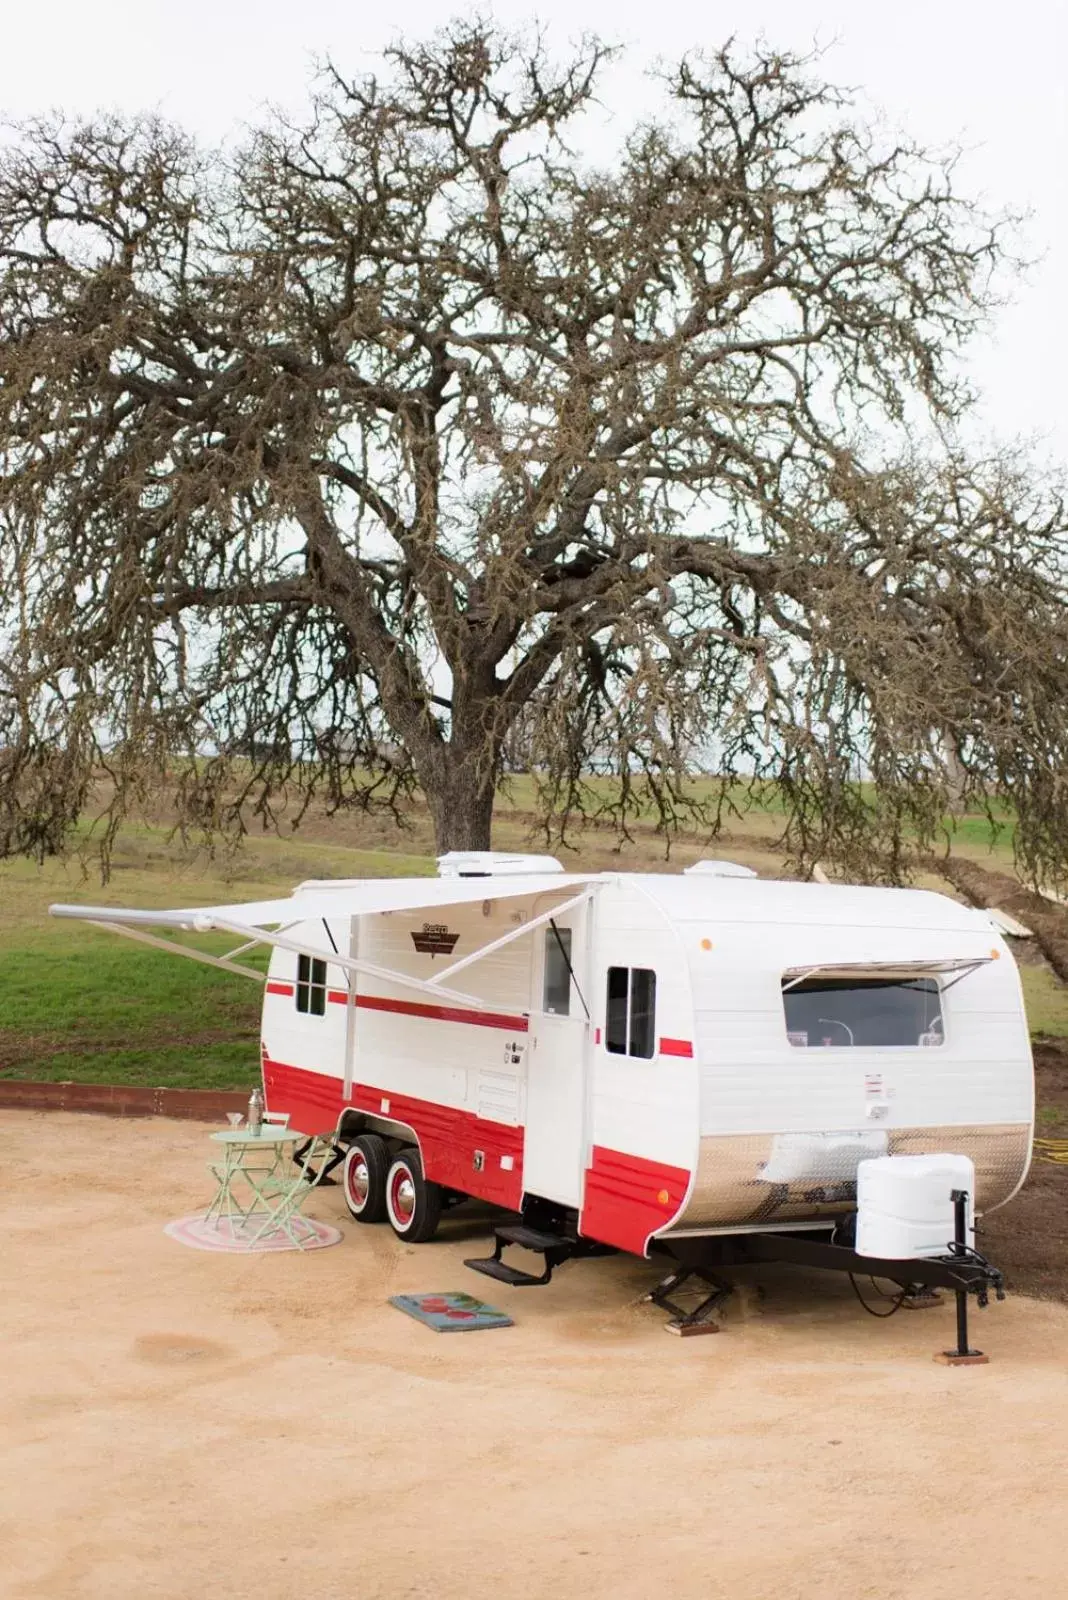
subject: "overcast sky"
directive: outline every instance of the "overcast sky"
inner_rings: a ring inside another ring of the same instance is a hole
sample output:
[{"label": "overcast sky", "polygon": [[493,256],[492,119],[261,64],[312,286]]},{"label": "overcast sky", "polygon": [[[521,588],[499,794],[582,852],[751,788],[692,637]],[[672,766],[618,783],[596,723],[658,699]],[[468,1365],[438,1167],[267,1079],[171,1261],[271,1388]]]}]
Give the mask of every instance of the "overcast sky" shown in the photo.
[{"label": "overcast sky", "polygon": [[[826,46],[825,71],[835,81],[858,88],[865,102],[925,144],[964,144],[961,183],[989,204],[1030,210],[1028,252],[1042,259],[1014,289],[1014,303],[999,316],[988,346],[975,357],[975,372],[985,394],[982,425],[992,436],[1029,436],[1052,458],[1068,463],[1068,7],[1063,0],[893,0],[759,0],[753,5],[684,5],[675,0],[527,0],[502,0],[487,9],[508,23],[541,19],[560,48],[587,28],[628,47],[628,64],[615,73],[610,100],[623,123],[652,100],[640,70],[656,58],[759,34],[790,49]],[[410,0],[401,8],[353,4],[348,0],[60,0],[5,8],[0,56],[0,111],[14,117],[55,107],[86,113],[101,106],[159,110],[211,142],[241,128],[268,102],[297,109],[316,59],[329,53],[343,70],[358,72],[399,27],[418,36],[466,8],[440,0]]]}]

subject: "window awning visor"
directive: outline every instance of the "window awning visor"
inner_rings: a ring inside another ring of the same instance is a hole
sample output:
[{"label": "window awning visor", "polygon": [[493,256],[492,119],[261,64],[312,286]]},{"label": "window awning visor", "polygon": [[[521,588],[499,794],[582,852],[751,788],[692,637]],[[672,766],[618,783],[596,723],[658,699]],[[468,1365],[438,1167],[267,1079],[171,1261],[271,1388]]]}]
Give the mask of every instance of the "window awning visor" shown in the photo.
[{"label": "window awning visor", "polygon": [[955,982],[996,959],[993,955],[987,955],[906,961],[875,961],[829,962],[785,969],[782,979],[782,987],[784,992],[810,979],[863,982],[876,980],[906,982],[914,979],[945,975]]},{"label": "window awning visor", "polygon": [[[52,916],[76,920],[263,982],[263,972],[238,964],[235,958],[258,943],[324,958],[347,974],[361,973],[481,1009],[493,1009],[494,1002],[445,987],[442,981],[452,970],[469,965],[490,950],[519,937],[584,895],[590,876],[558,874],[502,878],[349,880],[328,888],[317,885],[280,899],[212,906],[154,909],[55,904],[49,908]],[[331,920],[393,912],[444,912],[451,906],[537,896],[552,893],[555,906],[444,970],[436,979],[422,979],[340,953],[335,947],[331,952],[291,931],[308,922],[323,923],[332,946]],[[243,943],[221,957],[160,935],[223,932],[237,936]]]}]

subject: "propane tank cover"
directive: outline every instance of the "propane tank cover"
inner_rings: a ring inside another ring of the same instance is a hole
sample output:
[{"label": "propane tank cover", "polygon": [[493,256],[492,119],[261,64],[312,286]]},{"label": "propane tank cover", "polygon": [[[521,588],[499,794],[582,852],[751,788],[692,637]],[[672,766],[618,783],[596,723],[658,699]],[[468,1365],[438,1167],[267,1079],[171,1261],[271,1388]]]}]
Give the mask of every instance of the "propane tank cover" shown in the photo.
[{"label": "propane tank cover", "polygon": [[967,1155],[948,1153],[917,1155],[891,1155],[860,1161],[857,1170],[857,1212],[856,1253],[885,1260],[905,1260],[950,1254],[955,1231],[953,1191],[965,1191],[968,1195],[966,1243],[974,1248],[974,1163]]}]

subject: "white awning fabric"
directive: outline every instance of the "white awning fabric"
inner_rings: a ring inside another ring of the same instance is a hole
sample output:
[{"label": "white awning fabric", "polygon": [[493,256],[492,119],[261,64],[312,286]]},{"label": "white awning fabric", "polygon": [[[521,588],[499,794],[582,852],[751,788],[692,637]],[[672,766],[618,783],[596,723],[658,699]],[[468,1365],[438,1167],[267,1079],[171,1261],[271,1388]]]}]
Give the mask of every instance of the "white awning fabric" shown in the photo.
[{"label": "white awning fabric", "polygon": [[590,881],[590,875],[547,874],[505,877],[344,880],[328,888],[324,883],[299,889],[288,897],[265,901],[168,909],[148,909],[57,904],[50,907],[51,915],[97,923],[120,923],[130,926],[150,926],[208,932],[217,927],[228,930],[237,924],[250,929],[292,925],[296,922],[388,912],[447,907],[451,905],[562,892]]},{"label": "white awning fabric", "polygon": [[[591,876],[556,873],[530,876],[364,880],[302,886],[288,898],[203,907],[152,909],[55,904],[49,908],[52,915],[81,921],[167,951],[262,982],[264,973],[237,963],[236,958],[257,942],[321,958],[324,950],[287,931],[299,924],[335,919],[394,912],[440,910],[456,905],[553,893],[561,907],[574,903],[576,891],[591,882]],[[521,936],[546,920],[551,910],[439,973],[436,979],[421,979],[336,951],[325,958],[347,975],[361,973],[481,1010],[494,1009],[490,1001],[445,986],[442,980],[500,945]],[[160,935],[184,932],[227,932],[244,942],[221,957]]]}]

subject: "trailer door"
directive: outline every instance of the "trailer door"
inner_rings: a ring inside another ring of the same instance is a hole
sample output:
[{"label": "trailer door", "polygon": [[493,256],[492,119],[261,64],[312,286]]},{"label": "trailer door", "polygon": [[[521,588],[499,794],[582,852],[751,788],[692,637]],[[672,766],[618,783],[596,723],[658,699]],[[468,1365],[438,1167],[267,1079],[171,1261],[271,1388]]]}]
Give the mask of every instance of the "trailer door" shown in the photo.
[{"label": "trailer door", "polygon": [[586,938],[587,910],[581,904],[562,914],[538,932],[535,950],[527,1068],[523,1191],[568,1206],[580,1207],[585,1163],[586,1080],[589,1039]]}]

